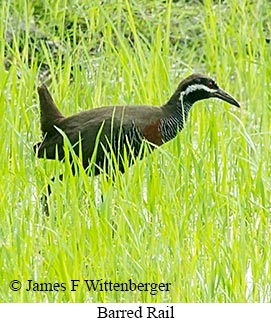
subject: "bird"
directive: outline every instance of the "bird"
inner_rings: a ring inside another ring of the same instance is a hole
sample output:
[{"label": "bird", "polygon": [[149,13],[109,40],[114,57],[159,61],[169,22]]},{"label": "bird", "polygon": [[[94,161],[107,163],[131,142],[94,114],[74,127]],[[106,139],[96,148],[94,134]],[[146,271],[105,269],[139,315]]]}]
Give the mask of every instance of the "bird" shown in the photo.
[{"label": "bird", "polygon": [[67,117],[62,114],[56,105],[48,89],[44,84],[38,87],[38,91],[40,106],[40,120],[42,136],[42,140],[34,145],[34,152],[38,158],[42,158],[64,160],[65,155],[64,146],[64,136],[68,139],[76,155],[81,158],[82,165],[85,170],[91,169],[95,175],[100,174],[102,169],[106,169],[108,156],[117,155],[117,167],[121,172],[125,172],[124,161],[124,155],[128,156],[129,165],[133,164],[136,159],[142,157],[142,142],[147,142],[150,151],[175,138],[183,128],[193,105],[198,101],[210,98],[217,98],[239,108],[239,102],[224,90],[218,86],[215,80],[206,75],[197,73],[189,76],[180,82],[176,90],[166,103],[160,106],[145,105],[109,106],[95,108],[77,113]]}]

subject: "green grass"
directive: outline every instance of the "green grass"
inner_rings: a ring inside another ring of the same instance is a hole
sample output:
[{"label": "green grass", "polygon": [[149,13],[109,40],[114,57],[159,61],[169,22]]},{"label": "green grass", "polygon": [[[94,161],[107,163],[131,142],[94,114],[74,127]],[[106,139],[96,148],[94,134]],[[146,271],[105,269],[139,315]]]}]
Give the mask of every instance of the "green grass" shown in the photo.
[{"label": "green grass", "polygon": [[[0,16],[0,131],[1,135],[0,236],[1,250],[0,257],[2,286],[0,296],[2,302],[270,302],[271,214],[271,153],[271,45],[264,40],[270,37],[270,4],[266,1],[180,1],[172,3],[155,1],[107,1],[101,6],[99,1],[22,1],[1,1]],[[86,176],[79,168],[79,175],[71,176],[68,164],[36,159],[31,146],[40,138],[37,87],[41,79],[51,85],[50,89],[62,112],[67,115],[93,107],[115,104],[161,104],[166,101],[181,79],[193,71],[199,71],[214,76],[219,84],[242,103],[241,110],[215,100],[197,103],[192,110],[185,129],[174,139],[132,167],[123,175],[117,173],[115,183],[103,174],[97,178]],[[89,292],[81,286],[75,293],[69,290],[70,279],[100,279],[118,282],[171,282],[170,292],[159,292],[155,297],[146,292]],[[29,278],[38,282],[67,283],[67,290],[56,292],[30,292],[25,289]],[[53,183],[53,193],[49,202],[50,216],[46,218],[41,209],[40,198],[51,178],[63,172],[64,180]],[[15,293],[9,289],[9,281],[20,279],[24,287]],[[42,35],[60,47],[55,52],[51,50]],[[44,76],[44,65],[49,72]],[[33,32],[33,21],[37,31]]]}]

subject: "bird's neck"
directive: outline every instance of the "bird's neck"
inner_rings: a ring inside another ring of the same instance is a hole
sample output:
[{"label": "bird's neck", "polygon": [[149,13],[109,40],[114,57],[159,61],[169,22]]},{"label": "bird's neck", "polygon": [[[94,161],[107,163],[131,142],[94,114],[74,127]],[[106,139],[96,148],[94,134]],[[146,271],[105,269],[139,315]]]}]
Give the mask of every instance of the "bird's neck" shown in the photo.
[{"label": "bird's neck", "polygon": [[178,132],[182,130],[187,119],[190,110],[193,104],[194,103],[187,100],[183,100],[179,99],[174,102],[174,104],[170,101],[162,108],[165,109],[166,115],[165,117],[161,119],[160,128],[163,141],[166,142],[172,139],[176,136]]}]

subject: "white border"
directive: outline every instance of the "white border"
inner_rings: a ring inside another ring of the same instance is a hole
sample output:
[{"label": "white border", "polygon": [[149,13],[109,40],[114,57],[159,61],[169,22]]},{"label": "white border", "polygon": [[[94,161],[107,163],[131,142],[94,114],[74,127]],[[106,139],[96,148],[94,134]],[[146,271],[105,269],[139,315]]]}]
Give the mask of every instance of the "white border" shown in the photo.
[{"label": "white border", "polygon": [[183,304],[175,303],[171,304],[165,303],[120,303],[70,304],[40,304],[0,304],[0,312],[1,322],[15,323],[38,323],[71,322],[75,323],[109,322],[129,322],[132,320],[137,320],[137,322],[153,322],[155,319],[145,318],[125,318],[121,319],[113,318],[97,318],[99,306],[105,306],[111,310],[136,310],[141,306],[144,312],[148,306],[157,307],[157,309],[164,309],[170,306],[174,307],[174,318],[164,318],[156,319],[161,322],[172,322],[225,323],[243,322],[248,323],[262,322],[260,323],[270,322],[271,304]]}]

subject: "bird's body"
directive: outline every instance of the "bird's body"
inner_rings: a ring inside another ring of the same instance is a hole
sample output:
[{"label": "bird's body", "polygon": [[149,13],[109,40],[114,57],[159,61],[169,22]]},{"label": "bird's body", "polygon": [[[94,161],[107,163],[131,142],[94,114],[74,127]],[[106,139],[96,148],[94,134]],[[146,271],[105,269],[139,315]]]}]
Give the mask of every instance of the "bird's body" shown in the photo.
[{"label": "bird's body", "polygon": [[[172,96],[167,103],[159,107],[151,106],[114,106],[102,107],[81,112],[68,117],[64,117],[55,105],[51,96],[45,85],[41,86],[38,90],[40,100],[41,116],[41,128],[43,136],[43,140],[34,146],[34,148],[39,158],[46,156],[49,159],[56,159],[56,155],[61,161],[64,157],[63,140],[63,131],[67,137],[78,157],[82,152],[82,161],[84,168],[87,168],[95,150],[95,146],[97,143],[96,162],[95,174],[98,174],[106,158],[106,151],[110,154],[113,150],[114,154],[121,157],[125,149],[134,156],[130,160],[138,157],[143,140],[149,142],[152,148],[159,146],[168,141],[174,138],[183,127],[192,106],[196,101],[212,97],[217,97],[234,105],[239,107],[239,103],[232,97],[224,91],[219,88],[213,80],[206,76],[198,74],[193,74],[181,82],[176,91]],[[122,172],[124,167],[120,161],[118,165]]]},{"label": "bird's body", "polygon": [[[96,163],[100,167],[94,170],[97,175],[101,166],[102,168],[105,157],[105,153],[104,149],[108,151],[113,150],[115,154],[121,153],[125,146],[129,153],[129,143],[132,144],[134,157],[138,156],[143,138],[155,145],[161,145],[162,141],[157,120],[162,117],[161,109],[150,106],[116,106],[114,107],[103,107],[78,113],[67,118],[61,118],[55,121],[54,128],[47,132],[44,141],[38,144],[38,157],[45,157],[51,159],[56,159],[56,148],[58,155],[58,159],[62,160],[64,158],[63,141],[63,136],[58,129],[62,130],[69,140],[77,156],[81,148],[83,160],[82,160],[84,168],[88,167],[95,148],[97,135],[100,144],[97,146]],[[147,117],[150,123],[150,125],[144,125]],[[139,113],[141,109],[143,113]]]}]

